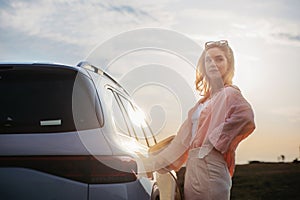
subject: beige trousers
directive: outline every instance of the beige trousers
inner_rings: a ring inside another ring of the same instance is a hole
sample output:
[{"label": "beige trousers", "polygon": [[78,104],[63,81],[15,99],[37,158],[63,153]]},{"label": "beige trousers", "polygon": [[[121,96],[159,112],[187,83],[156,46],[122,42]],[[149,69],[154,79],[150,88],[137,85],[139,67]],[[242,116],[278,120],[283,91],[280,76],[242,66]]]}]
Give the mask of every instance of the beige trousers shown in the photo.
[{"label": "beige trousers", "polygon": [[214,148],[208,155],[203,158],[198,158],[199,148],[189,150],[189,156],[187,161],[185,179],[184,188],[184,192],[185,200],[230,200],[231,178],[226,163],[224,160],[223,155]]},{"label": "beige trousers", "polygon": [[[164,174],[161,174],[157,173],[157,183],[160,190],[160,200],[174,200],[175,198],[176,185],[175,181],[174,181],[172,176],[168,173]],[[176,178],[176,175],[174,171],[171,171],[171,172]]]}]

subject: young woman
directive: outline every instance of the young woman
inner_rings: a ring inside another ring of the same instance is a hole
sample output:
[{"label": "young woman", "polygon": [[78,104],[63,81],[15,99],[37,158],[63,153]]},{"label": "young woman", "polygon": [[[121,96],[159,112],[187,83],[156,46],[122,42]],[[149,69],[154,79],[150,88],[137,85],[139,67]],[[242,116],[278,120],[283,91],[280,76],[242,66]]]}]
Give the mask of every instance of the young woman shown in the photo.
[{"label": "young woman", "polygon": [[202,199],[200,200],[213,199],[219,200],[226,199],[230,199],[231,177],[233,176],[235,164],[235,150],[240,142],[253,132],[255,128],[253,111],[249,104],[242,95],[240,90],[231,84],[234,73],[234,57],[233,52],[225,39],[220,41],[210,42],[205,43],[205,48],[199,60],[197,67],[195,84],[197,89],[203,97],[196,104],[189,112],[187,118],[180,128],[176,136],[169,145],[158,153],[149,157],[146,162],[148,169],[156,170],[163,172],[174,169],[178,169],[186,160],[186,171],[184,187],[185,200]]}]

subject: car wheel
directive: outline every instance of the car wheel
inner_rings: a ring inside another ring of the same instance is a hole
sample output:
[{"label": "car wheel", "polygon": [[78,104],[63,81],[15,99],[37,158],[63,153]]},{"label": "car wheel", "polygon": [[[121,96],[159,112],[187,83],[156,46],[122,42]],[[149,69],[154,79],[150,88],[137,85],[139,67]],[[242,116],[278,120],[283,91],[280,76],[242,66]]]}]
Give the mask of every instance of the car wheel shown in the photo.
[{"label": "car wheel", "polygon": [[153,187],[151,196],[151,200],[160,200],[160,196],[158,195],[160,195],[158,186],[155,184]]}]

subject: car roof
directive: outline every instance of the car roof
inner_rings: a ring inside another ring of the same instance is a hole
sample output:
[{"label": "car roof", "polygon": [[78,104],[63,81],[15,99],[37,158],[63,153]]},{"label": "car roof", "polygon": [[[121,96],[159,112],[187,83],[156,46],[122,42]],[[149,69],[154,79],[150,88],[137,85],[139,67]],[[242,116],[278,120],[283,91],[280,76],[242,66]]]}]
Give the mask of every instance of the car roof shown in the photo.
[{"label": "car roof", "polygon": [[41,68],[46,67],[44,68],[50,67],[73,70],[79,72],[80,72],[90,77],[87,72],[88,71],[92,71],[90,72],[98,73],[94,70],[89,68],[84,67],[87,65],[95,69],[97,69],[102,72],[97,74],[99,74],[107,78],[115,84],[118,88],[119,89],[126,93],[126,95],[130,96],[127,90],[120,85],[118,81],[117,81],[110,75],[103,71],[98,67],[90,64],[90,63],[83,61],[75,65],[69,65],[54,63],[25,63],[27,62],[21,63],[1,63],[0,61],[0,70],[1,72],[1,68],[9,68],[13,67],[22,68],[24,67],[25,68],[37,67],[41,69]]},{"label": "car roof", "polygon": [[6,67],[52,67],[63,68],[70,69],[74,70],[79,71],[80,68],[77,66],[66,65],[62,64],[52,63],[0,63],[0,66],[1,68]]}]

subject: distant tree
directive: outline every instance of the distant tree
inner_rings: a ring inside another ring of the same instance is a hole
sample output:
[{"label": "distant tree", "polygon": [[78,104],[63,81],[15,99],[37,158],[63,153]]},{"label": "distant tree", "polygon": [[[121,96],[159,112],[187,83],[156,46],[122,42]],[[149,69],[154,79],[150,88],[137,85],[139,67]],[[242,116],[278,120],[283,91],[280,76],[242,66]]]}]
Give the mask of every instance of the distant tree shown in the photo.
[{"label": "distant tree", "polygon": [[257,164],[262,162],[255,160],[247,162],[250,164]]},{"label": "distant tree", "polygon": [[284,162],[285,160],[285,156],[283,155],[281,155],[277,157],[279,163],[280,162]]}]

